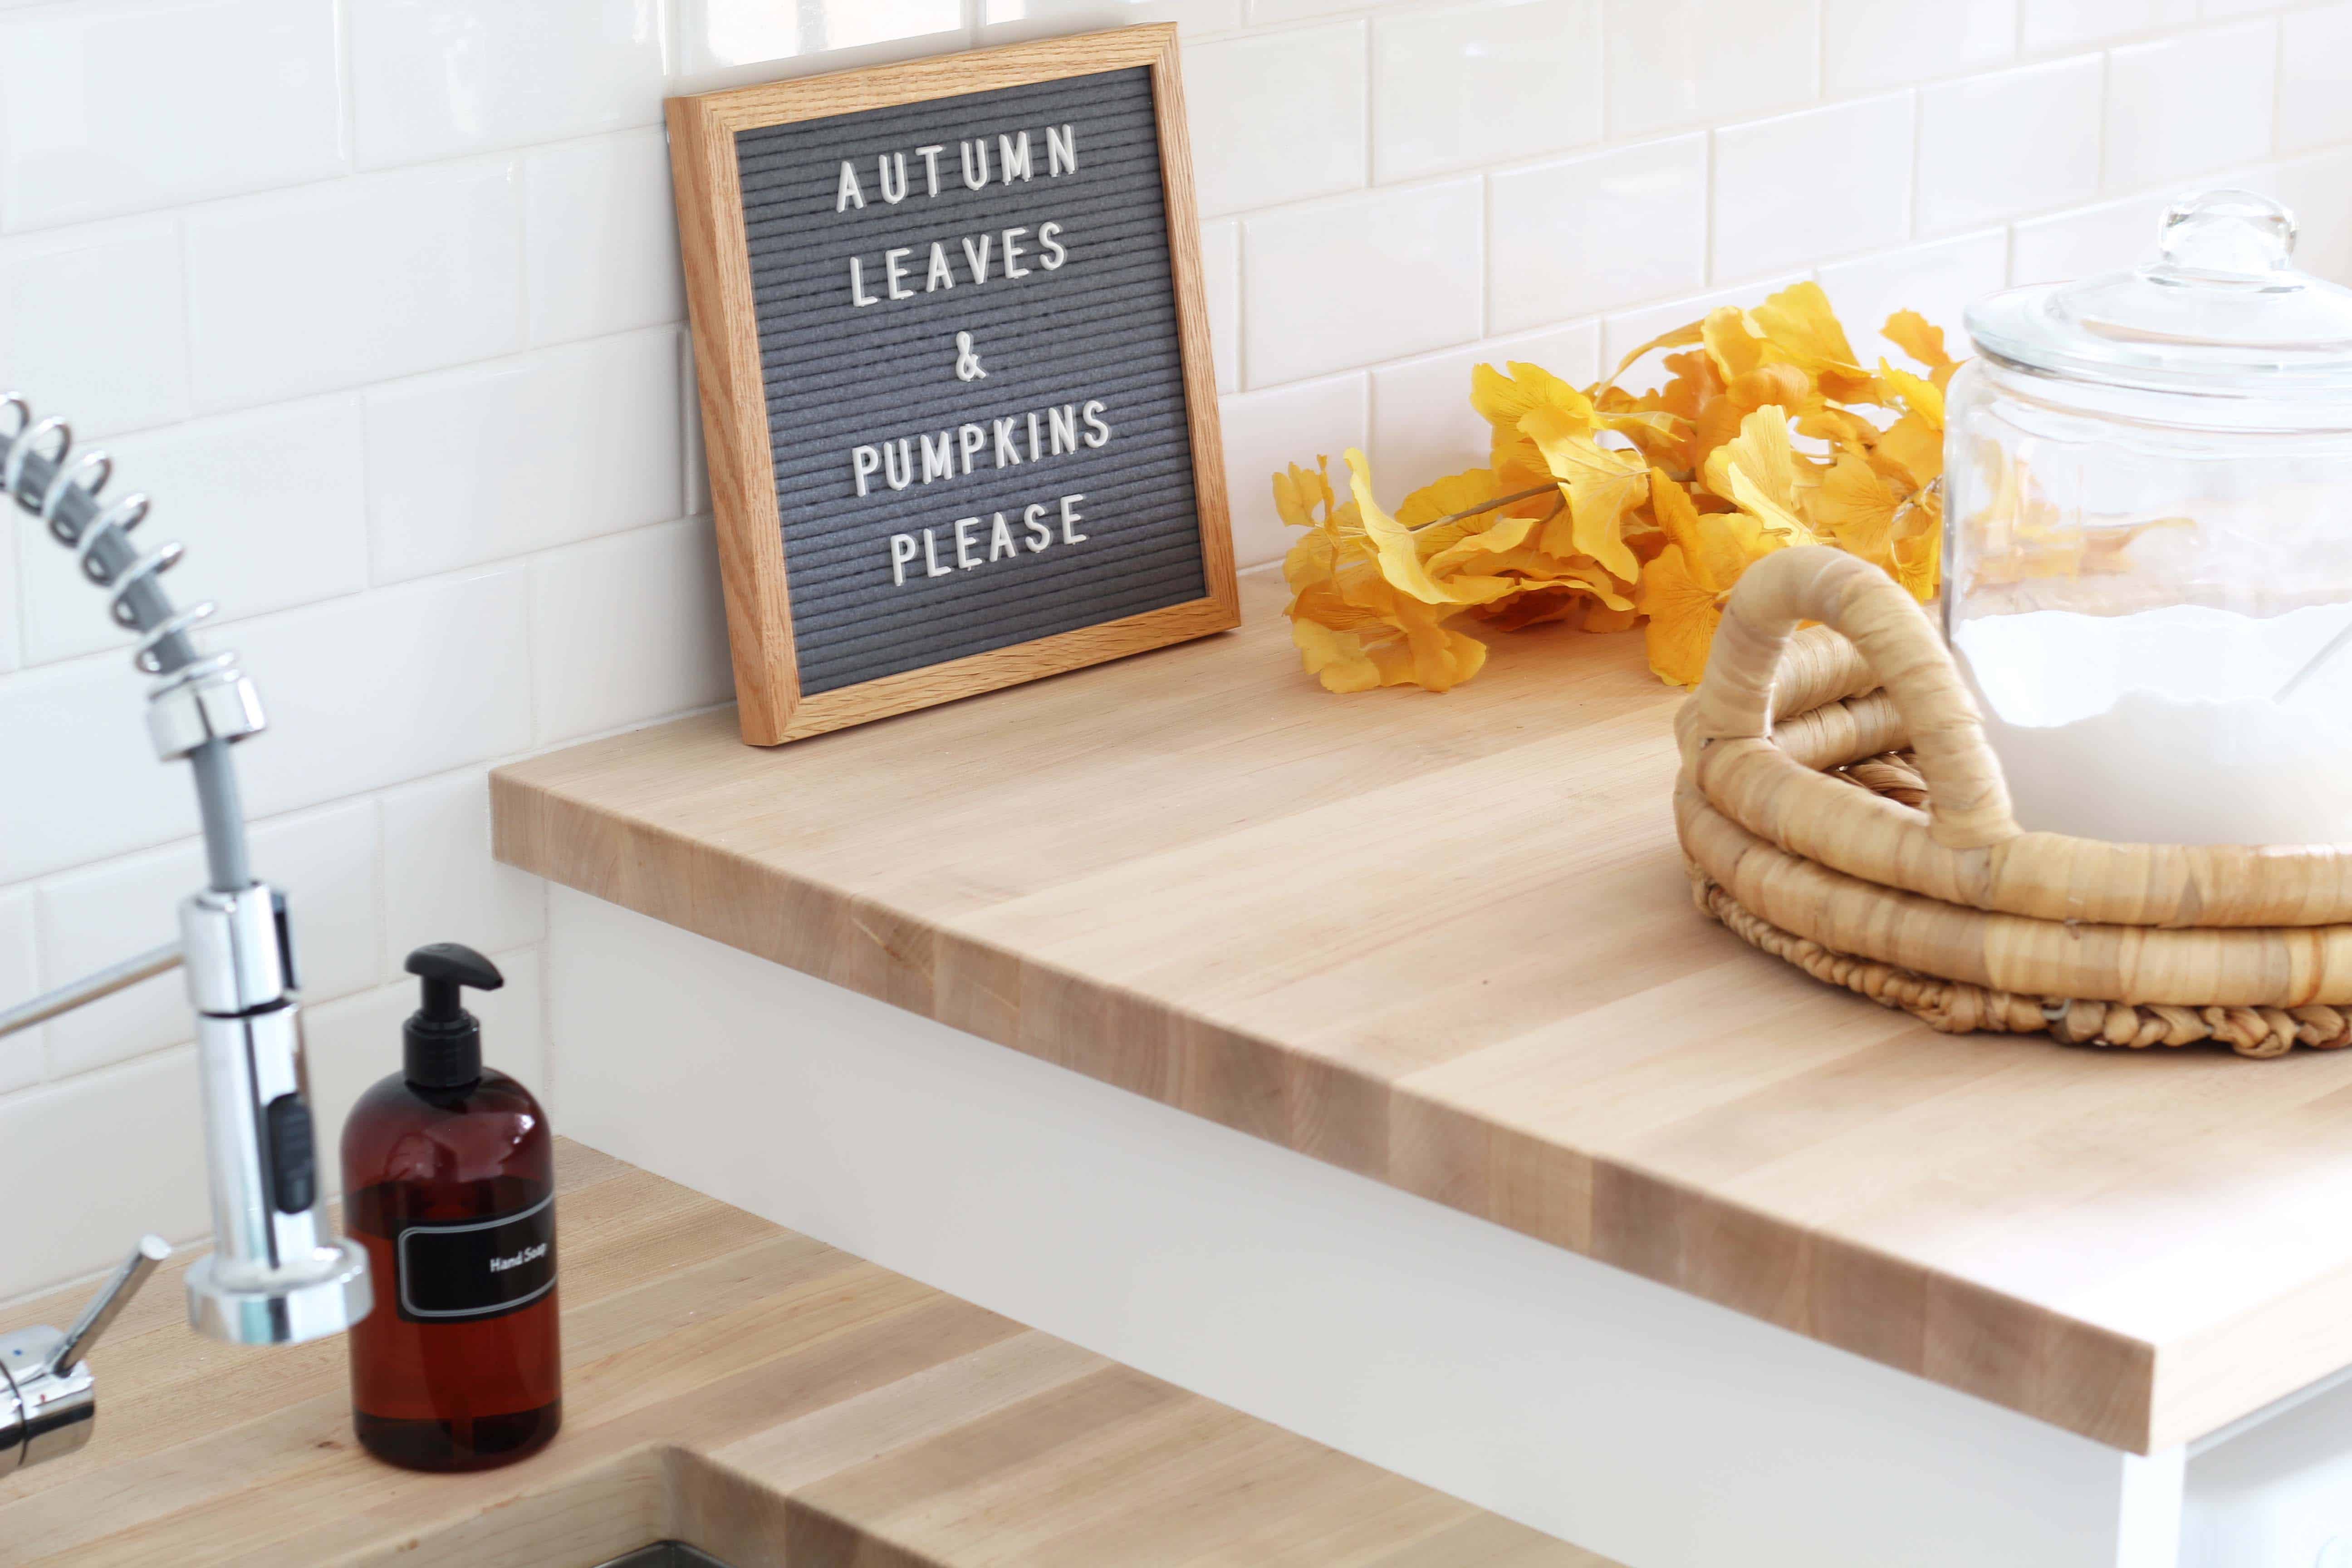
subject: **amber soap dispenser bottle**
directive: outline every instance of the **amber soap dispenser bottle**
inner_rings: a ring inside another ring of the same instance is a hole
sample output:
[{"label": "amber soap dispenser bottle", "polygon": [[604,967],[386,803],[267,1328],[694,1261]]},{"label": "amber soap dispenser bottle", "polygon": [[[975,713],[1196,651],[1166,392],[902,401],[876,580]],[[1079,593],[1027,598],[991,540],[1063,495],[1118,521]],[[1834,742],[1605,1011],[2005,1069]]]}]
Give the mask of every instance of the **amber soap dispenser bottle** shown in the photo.
[{"label": "amber soap dispenser bottle", "polygon": [[346,1232],[365,1245],[376,1282],[377,1308],[349,1332],[355,1433],[368,1451],[397,1466],[429,1471],[476,1470],[519,1460],[546,1446],[562,1422],[552,1136],[535,1097],[509,1076],[483,1067],[480,1024],[462,1005],[463,988],[497,989],[504,980],[488,960],[463,945],[437,942],[410,953],[405,969],[422,980],[423,1004],[404,1026],[404,1068],[369,1089],[350,1115],[341,1142]]}]

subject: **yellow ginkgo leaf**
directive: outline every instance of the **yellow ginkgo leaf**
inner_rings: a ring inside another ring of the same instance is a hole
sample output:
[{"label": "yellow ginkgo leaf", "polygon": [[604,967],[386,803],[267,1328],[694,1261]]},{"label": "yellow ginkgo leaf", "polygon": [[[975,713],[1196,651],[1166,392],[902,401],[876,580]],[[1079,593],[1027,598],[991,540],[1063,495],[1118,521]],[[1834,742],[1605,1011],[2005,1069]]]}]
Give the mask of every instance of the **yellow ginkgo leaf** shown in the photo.
[{"label": "yellow ginkgo leaf", "polygon": [[1945,347],[1943,331],[1917,311],[1906,310],[1894,312],[1881,329],[1882,335],[1903,350],[1908,357],[1929,369],[1931,381],[1939,390],[1946,387],[1958,362],[1950,357]]},{"label": "yellow ginkgo leaf", "polygon": [[1797,408],[1819,400],[1808,374],[1795,364],[1783,362],[1764,363],[1729,381],[1724,392],[1727,400],[1747,413],[1769,405]]},{"label": "yellow ginkgo leaf", "polygon": [[1623,516],[1648,500],[1647,466],[1634,453],[1602,447],[1589,434],[1572,426],[1555,410],[1540,407],[1521,419],[1522,429],[1535,441],[1568,497],[1573,548],[1627,582],[1639,574],[1639,563],[1624,543]]},{"label": "yellow ginkgo leaf", "polygon": [[1474,406],[1492,423],[1515,426],[1529,413],[1538,408],[1552,408],[1573,422],[1590,424],[1593,411],[1591,398],[1572,384],[1531,362],[1507,362],[1507,376],[1496,376],[1489,366],[1480,365],[1474,370]]},{"label": "yellow ginkgo leaf", "polygon": [[1714,592],[1722,585],[1707,561],[1701,539],[1699,516],[1683,488],[1662,471],[1654,469],[1649,476],[1654,512],[1671,546],[1682,552],[1685,572],[1696,583]]},{"label": "yellow ginkgo leaf", "polygon": [[1916,415],[1940,434],[1945,427],[1945,406],[1943,391],[1932,382],[1895,368],[1882,357],[1879,369],[1880,377],[1895,393],[1908,412]]},{"label": "yellow ginkgo leaf", "polygon": [[1857,456],[1842,455],[1812,499],[1812,515],[1818,526],[1842,548],[1887,572],[1922,602],[1934,595],[1940,552],[1940,508],[1935,491],[1906,494]]},{"label": "yellow ginkgo leaf", "polygon": [[[1288,526],[1313,527],[1311,512],[1317,507],[1330,507],[1333,496],[1326,474],[1319,469],[1310,470],[1290,464],[1285,472],[1273,475],[1273,491],[1277,512]],[[1328,464],[1328,459],[1318,458],[1318,464]]]},{"label": "yellow ginkgo leaf", "polygon": [[1498,492],[1490,468],[1473,468],[1437,479],[1408,495],[1396,510],[1395,519],[1408,529],[1420,530],[1444,517],[1448,517],[1493,501]]},{"label": "yellow ginkgo leaf", "polygon": [[1808,280],[1780,290],[1748,312],[1771,343],[1794,363],[1814,372],[1829,364],[1858,370],[1857,358],[1821,286]]},{"label": "yellow ginkgo leaf", "polygon": [[1448,591],[1428,575],[1411,532],[1380,507],[1372,495],[1368,461],[1360,448],[1349,448],[1344,456],[1351,479],[1351,492],[1365,531],[1374,546],[1382,576],[1392,585],[1425,604],[1436,605],[1454,602]]},{"label": "yellow ginkgo leaf", "polygon": [[1917,415],[1906,412],[1881,435],[1872,453],[1873,466],[1899,474],[1913,491],[1924,489],[1942,474],[1944,439],[1941,430]]},{"label": "yellow ginkgo leaf", "polygon": [[1292,626],[1293,643],[1300,650],[1306,672],[1317,677],[1327,689],[1338,693],[1365,690],[1381,684],[1381,672],[1364,649],[1362,639],[1357,633],[1335,631],[1315,620],[1294,616]]},{"label": "yellow ginkgo leaf", "polygon": [[1635,600],[1635,608],[1649,618],[1644,638],[1650,668],[1664,682],[1682,687],[1695,686],[1704,673],[1708,649],[1722,616],[1718,592],[1699,579],[1679,545],[1672,545],[1645,567]]},{"label": "yellow ginkgo leaf", "polygon": [[1503,517],[1486,529],[1456,538],[1426,558],[1426,566],[1433,577],[1445,579],[1457,571],[1494,573],[1504,569],[1490,563],[1489,557],[1517,551],[1545,520],[1533,514]]},{"label": "yellow ginkgo leaf", "polygon": [[1631,367],[1652,353],[1664,349],[1686,347],[1699,343],[1702,340],[1701,322],[1692,322],[1653,338],[1631,351],[1622,358],[1607,379],[1610,384],[1621,380]]},{"label": "yellow ginkgo leaf", "polygon": [[1791,445],[1787,419],[1781,407],[1768,404],[1743,417],[1738,436],[1709,453],[1705,470],[1707,489],[1752,515],[1769,528],[1789,536],[1786,542],[1812,542],[1811,533],[1802,519],[1799,499],[1798,460]]},{"label": "yellow ginkgo leaf", "polygon": [[1834,463],[1812,498],[1811,514],[1819,530],[1846,550],[1868,559],[1880,560],[1885,553],[1893,519],[1905,497],[1859,457],[1845,453]]},{"label": "yellow ginkgo leaf", "polygon": [[1711,310],[1700,324],[1701,339],[1717,373],[1727,384],[1764,363],[1768,346],[1764,334],[1745,310],[1728,306]]}]

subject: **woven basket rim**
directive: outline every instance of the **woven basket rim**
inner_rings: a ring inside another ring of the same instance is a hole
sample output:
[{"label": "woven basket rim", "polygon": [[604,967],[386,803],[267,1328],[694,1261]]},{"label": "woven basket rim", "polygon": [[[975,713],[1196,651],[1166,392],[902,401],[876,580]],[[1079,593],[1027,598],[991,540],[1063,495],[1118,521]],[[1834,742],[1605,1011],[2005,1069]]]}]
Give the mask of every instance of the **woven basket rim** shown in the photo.
[{"label": "woven basket rim", "polygon": [[[1939,636],[1911,597],[1877,568],[1841,551],[1801,546],[1751,564],[1730,596],[1701,683],[1675,718],[1683,763],[1675,795],[1676,826],[1704,909],[1750,942],[1836,984],[1866,974],[1865,994],[1945,1027],[2051,1030],[2061,1037],[2131,1046],[2211,1039],[2254,1057],[2352,1043],[2335,1008],[2352,1007],[2352,846],[2181,846],[2120,844],[2020,830],[1972,700]],[[1926,809],[1902,804],[1832,773],[1909,745],[1925,784]]]}]

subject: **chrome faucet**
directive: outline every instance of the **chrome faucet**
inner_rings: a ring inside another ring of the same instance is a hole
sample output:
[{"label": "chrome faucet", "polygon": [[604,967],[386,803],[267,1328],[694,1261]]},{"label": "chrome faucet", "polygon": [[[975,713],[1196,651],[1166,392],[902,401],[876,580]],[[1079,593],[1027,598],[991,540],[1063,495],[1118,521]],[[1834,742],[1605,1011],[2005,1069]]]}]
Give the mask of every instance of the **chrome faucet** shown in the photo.
[{"label": "chrome faucet", "polygon": [[[58,417],[36,420],[22,396],[0,394],[0,487],[75,555],[86,579],[107,591],[116,625],[139,636],[133,664],[156,679],[148,695],[147,727],[162,761],[187,760],[194,773],[206,853],[208,883],[180,905],[180,940],[0,1015],[0,1036],[182,964],[192,1000],[211,1191],[215,1249],[186,1271],[188,1321],[211,1337],[246,1344],[293,1343],[340,1331],[364,1316],[373,1302],[363,1249],[331,1234],[320,1180],[284,897],[250,875],[232,745],[265,728],[258,695],[233,652],[200,653],[192,631],[214,612],[209,603],[176,610],[157,580],[183,553],[175,542],[142,555],[129,537],[150,508],[144,494],[100,501],[113,463],[101,450],[74,456],[70,428]],[[144,1244],[89,1315],[46,1354],[25,1348],[36,1394],[62,1399],[58,1387],[89,1376],[79,1354],[153,1260]],[[37,1460],[28,1427],[19,1443],[19,1464]],[[22,1424],[25,1384],[15,1384]]]},{"label": "chrome faucet", "polygon": [[105,1283],[70,1329],[62,1333],[46,1325],[0,1336],[0,1476],[78,1450],[94,1430],[96,1407],[94,1378],[84,1356],[172,1248],[152,1235],[144,1237]]}]

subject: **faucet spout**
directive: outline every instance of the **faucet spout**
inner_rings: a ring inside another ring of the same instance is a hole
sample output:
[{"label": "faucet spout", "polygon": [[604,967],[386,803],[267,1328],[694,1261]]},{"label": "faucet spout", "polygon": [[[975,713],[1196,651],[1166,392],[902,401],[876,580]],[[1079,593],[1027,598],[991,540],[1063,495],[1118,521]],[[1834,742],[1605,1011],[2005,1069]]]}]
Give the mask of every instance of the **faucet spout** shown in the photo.
[{"label": "faucet spout", "polygon": [[[232,747],[267,725],[257,691],[233,652],[203,653],[194,629],[214,612],[209,604],[176,609],[160,580],[183,553],[175,542],[144,552],[130,537],[150,510],[144,494],[100,501],[114,464],[103,451],[73,455],[71,429],[58,417],[36,420],[22,396],[0,394],[0,418],[14,415],[14,429],[0,427],[0,488],[74,552],[85,577],[108,592],[114,622],[139,636],[132,663],[155,680],[148,695],[148,728],[160,759],[190,763],[206,848],[207,885],[181,905],[179,953],[196,1015],[196,1041],[215,1228],[215,1250],[186,1271],[190,1323],[214,1337],[243,1343],[292,1343],[341,1331],[365,1315],[373,1302],[363,1248],[332,1236],[318,1172],[290,937],[282,896],[252,878]],[[68,991],[88,1001],[102,975]]]}]

